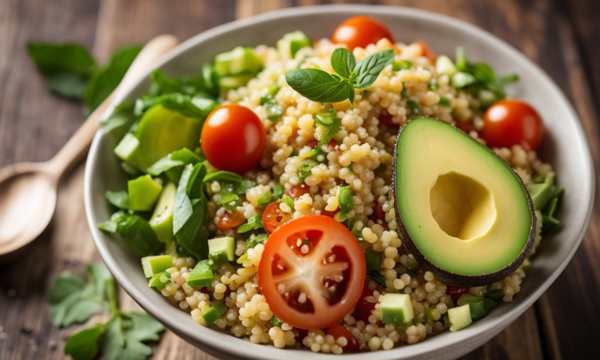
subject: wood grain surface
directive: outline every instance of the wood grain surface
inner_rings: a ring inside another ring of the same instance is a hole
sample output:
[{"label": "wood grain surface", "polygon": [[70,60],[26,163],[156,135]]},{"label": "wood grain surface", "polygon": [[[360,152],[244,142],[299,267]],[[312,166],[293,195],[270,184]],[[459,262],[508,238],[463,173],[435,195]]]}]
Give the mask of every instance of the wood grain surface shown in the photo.
[{"label": "wood grain surface", "polygon": [[[202,0],[56,0],[45,2],[34,0],[1,0],[0,8],[0,166],[19,161],[46,160],[60,148],[83,120],[82,110],[78,105],[49,95],[26,55],[24,47],[27,40],[73,41],[85,44],[103,61],[113,50],[121,45],[143,42],[160,33],[170,33],[184,39],[219,24],[282,7],[320,4],[328,1],[292,0]],[[594,0],[497,1],[493,0],[417,0],[395,1],[364,1],[364,3],[411,6],[446,14],[482,27],[516,47],[544,69],[569,97],[578,112],[592,148],[595,164],[600,162],[600,128],[597,115],[600,108],[600,48],[597,43],[600,30],[600,4]],[[73,170],[61,187],[56,217],[48,229],[16,263],[0,265],[0,359],[62,359],[64,339],[69,333],[55,329],[48,319],[46,294],[51,278],[63,270],[82,272],[87,262],[100,259],[89,236],[84,216],[82,194],[83,167]],[[519,319],[484,346],[467,355],[464,359],[600,359],[600,258],[600,207],[597,200],[594,208],[593,221],[583,244],[566,270],[540,300]],[[214,359],[168,332],[154,351],[156,359]],[[135,306],[132,300],[123,295],[126,306]]]}]

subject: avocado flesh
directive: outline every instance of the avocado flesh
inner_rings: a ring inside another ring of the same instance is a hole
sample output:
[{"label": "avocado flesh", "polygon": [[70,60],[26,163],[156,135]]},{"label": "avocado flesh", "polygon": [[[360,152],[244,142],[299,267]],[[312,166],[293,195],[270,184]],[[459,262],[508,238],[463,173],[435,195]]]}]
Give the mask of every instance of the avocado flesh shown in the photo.
[{"label": "avocado flesh", "polygon": [[409,122],[399,134],[396,146],[394,183],[396,214],[407,244],[418,259],[426,263],[443,278],[451,282],[473,285],[483,284],[498,280],[510,273],[525,259],[534,235],[535,219],[530,197],[521,180],[504,161],[487,148],[451,125],[435,119],[419,118]]},{"label": "avocado flesh", "polygon": [[184,148],[192,149],[197,146],[200,129],[200,119],[196,119],[189,117],[160,105],[155,105],[144,113],[134,133],[139,142],[133,153],[130,155],[126,161],[143,171],[168,154],[176,150]]}]

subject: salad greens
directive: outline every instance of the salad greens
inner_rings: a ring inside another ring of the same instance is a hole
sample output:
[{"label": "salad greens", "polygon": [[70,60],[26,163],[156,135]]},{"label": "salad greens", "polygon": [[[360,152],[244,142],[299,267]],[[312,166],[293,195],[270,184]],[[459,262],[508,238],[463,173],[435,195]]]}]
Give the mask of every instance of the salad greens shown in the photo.
[{"label": "salad greens", "polygon": [[328,103],[342,101],[347,99],[352,102],[354,98],[354,89],[361,89],[370,86],[376,79],[385,66],[392,62],[394,55],[393,50],[388,50],[377,52],[357,63],[353,54],[348,50],[344,48],[336,48],[332,54],[330,59],[332,67],[335,71],[334,75],[319,69],[296,69],[288,71],[286,75],[286,81],[292,88],[302,95],[314,101]]},{"label": "salad greens", "polygon": [[84,102],[87,112],[91,112],[114,90],[141,49],[139,45],[120,48],[113,54],[106,65],[99,67],[96,61],[86,48],[78,44],[68,43],[28,42],[27,47],[28,54],[40,73],[45,77],[48,89],[60,96]]},{"label": "salad greens", "polygon": [[54,324],[60,327],[64,327],[89,320],[92,315],[102,312],[110,314],[109,321],[88,326],[70,335],[66,342],[64,352],[76,360],[84,360],[93,359],[101,355],[102,359],[145,359],[153,352],[148,343],[159,341],[164,328],[160,323],[148,315],[136,311],[124,312],[119,307],[116,283],[106,268],[101,264],[91,264],[87,270],[88,276],[87,280],[65,272],[56,278],[49,292],[49,298],[51,318]]}]

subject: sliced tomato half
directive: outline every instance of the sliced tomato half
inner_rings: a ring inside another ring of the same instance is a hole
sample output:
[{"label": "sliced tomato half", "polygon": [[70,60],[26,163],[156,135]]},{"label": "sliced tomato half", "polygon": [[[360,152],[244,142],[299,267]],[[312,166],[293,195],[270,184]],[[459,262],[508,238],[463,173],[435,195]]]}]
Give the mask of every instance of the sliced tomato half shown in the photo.
[{"label": "sliced tomato half", "polygon": [[361,296],[366,277],[366,267],[363,251],[352,233],[342,224],[330,217],[322,215],[311,215],[292,220],[278,227],[268,238],[259,266],[258,281],[261,292],[265,297],[273,313],[280,319],[297,328],[304,329],[322,329],[338,322],[354,308]]}]

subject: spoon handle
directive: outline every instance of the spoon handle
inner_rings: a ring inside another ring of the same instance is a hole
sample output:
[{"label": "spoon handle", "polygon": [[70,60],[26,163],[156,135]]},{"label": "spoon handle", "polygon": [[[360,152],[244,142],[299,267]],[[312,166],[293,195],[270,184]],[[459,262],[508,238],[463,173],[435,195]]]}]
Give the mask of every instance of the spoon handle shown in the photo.
[{"label": "spoon handle", "polygon": [[105,114],[115,98],[120,94],[129,91],[138,80],[143,76],[157,63],[157,59],[162,55],[171,49],[177,44],[177,40],[174,36],[168,35],[160,35],[148,42],[143,48],[135,59],[118,86],[108,98],[92,112],[84,123],[75,133],[62,148],[47,164],[47,172],[58,180],[67,169],[83,157],[86,153],[99,127],[100,120]]}]

